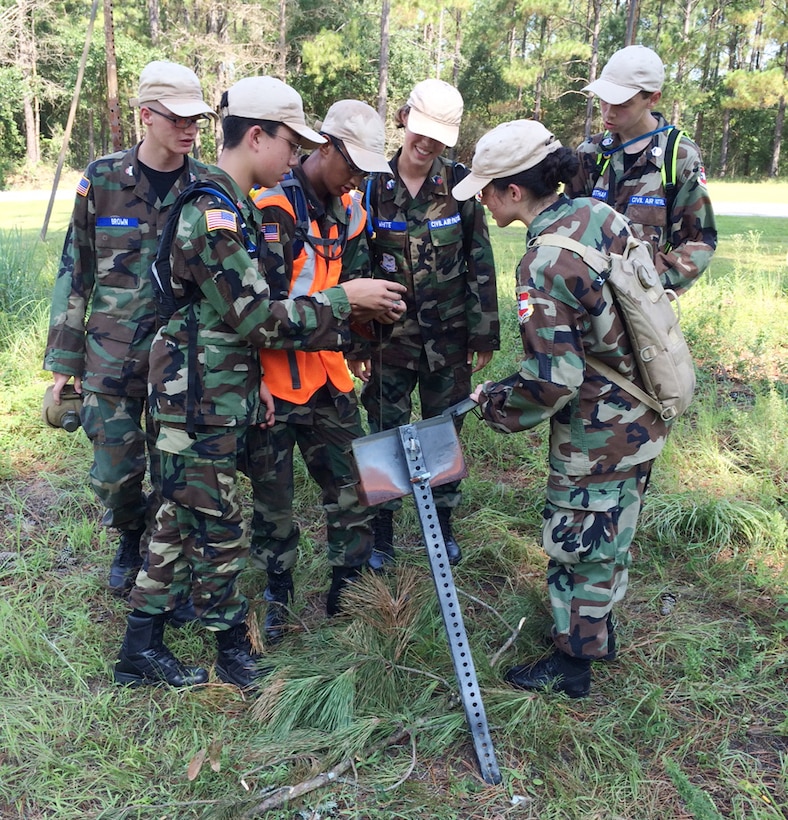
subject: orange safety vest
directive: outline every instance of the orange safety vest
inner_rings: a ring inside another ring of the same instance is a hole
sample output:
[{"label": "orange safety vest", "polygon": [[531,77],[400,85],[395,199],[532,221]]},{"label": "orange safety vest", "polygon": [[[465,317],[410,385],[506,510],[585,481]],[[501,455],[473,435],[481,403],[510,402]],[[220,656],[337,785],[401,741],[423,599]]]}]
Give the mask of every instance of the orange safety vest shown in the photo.
[{"label": "orange safety vest", "polygon": [[[352,376],[347,367],[343,353],[339,351],[313,351],[260,349],[260,357],[265,383],[275,397],[299,405],[304,404],[329,380],[339,391],[350,392],[354,387]],[[294,260],[288,295],[292,298],[311,295],[337,285],[342,271],[342,256],[327,259],[316,252],[308,241],[304,241],[302,249]],[[253,192],[253,200],[259,209],[277,205],[297,220],[293,205],[278,185],[271,189],[262,189]],[[348,241],[359,235],[364,229],[366,213],[358,200],[346,193],[340,200],[348,216]],[[309,227],[310,236],[321,237],[317,223],[313,220]],[[339,239],[338,225],[332,225],[328,239]]]}]

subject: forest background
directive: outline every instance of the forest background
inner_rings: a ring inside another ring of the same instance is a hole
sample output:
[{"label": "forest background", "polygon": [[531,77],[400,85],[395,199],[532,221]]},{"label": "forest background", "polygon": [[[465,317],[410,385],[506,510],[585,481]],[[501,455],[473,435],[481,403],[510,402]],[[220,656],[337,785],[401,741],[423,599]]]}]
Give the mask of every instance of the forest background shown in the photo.
[{"label": "forest background", "polygon": [[[140,126],[127,100],[135,96],[138,74],[148,60],[165,57],[193,67],[201,79],[206,97],[213,105],[234,81],[250,74],[272,74],[292,83],[303,96],[308,119],[320,117],[334,100],[349,97],[364,99],[389,115],[405,100],[412,85],[427,77],[441,77],[460,88],[467,106],[457,156],[468,162],[478,136],[499,122],[524,116],[541,120],[571,146],[600,127],[597,110],[581,88],[596,77],[611,53],[632,41],[653,47],[662,57],[668,74],[660,109],[668,120],[681,125],[702,148],[708,174],[718,178],[773,178],[788,175],[788,162],[781,152],[788,84],[788,4],[787,0],[455,0],[449,5],[431,0],[349,0],[342,4],[317,0],[134,0],[112,7],[111,0],[93,0],[98,11],[65,160],[66,165],[81,170],[92,158],[140,139]],[[40,164],[52,166],[62,147],[92,10],[89,0],[0,0],[0,188],[31,175]],[[217,134],[206,134],[199,148],[204,160],[215,160]]]}]

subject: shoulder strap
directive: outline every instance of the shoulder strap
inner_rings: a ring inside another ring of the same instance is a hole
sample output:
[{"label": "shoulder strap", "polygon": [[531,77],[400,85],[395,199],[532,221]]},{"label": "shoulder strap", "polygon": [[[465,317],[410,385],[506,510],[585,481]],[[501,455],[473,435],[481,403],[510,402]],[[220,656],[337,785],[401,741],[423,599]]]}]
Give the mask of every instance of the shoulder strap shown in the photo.
[{"label": "shoulder strap", "polygon": [[366,223],[366,231],[369,238],[373,239],[375,235],[372,212],[372,199],[373,189],[377,193],[377,184],[379,173],[375,172],[369,174],[366,185],[365,190],[364,204],[367,216]]},{"label": "shoulder strap", "polygon": [[538,235],[529,243],[529,247],[540,246],[552,246],[572,252],[580,256],[585,264],[599,274],[604,274],[610,270],[611,260],[609,254],[584,244],[574,239],[561,234],[553,233]]},{"label": "shoulder strap", "polygon": [[247,224],[239,208],[230,195],[215,182],[197,180],[181,192],[173,206],[173,213],[180,213],[187,201],[194,199],[204,194],[210,194],[221,200],[235,215],[238,219],[247,252],[253,257],[257,251],[257,245],[254,237],[250,232]]},{"label": "shoulder strap", "polygon": [[298,259],[306,242],[316,254],[327,261],[335,261],[341,258],[347,243],[349,225],[339,225],[338,230],[339,236],[335,239],[324,239],[320,236],[315,236],[311,231],[311,222],[309,214],[309,207],[306,195],[299,180],[292,173],[279,183],[292,206],[296,216],[295,233],[293,244],[293,257]]},{"label": "shoulder strap", "polygon": [[307,233],[310,225],[307,200],[300,183],[291,172],[285,179],[281,180],[279,184],[292,207],[295,214],[296,223],[296,227]]},{"label": "shoulder strap", "polygon": [[[611,260],[610,255],[585,245],[569,237],[559,234],[551,233],[538,236],[530,243],[528,247],[549,245],[573,252],[582,258],[585,264],[606,279],[605,274],[610,272]],[[621,374],[592,355],[586,355],[586,362],[590,365],[601,375],[624,390],[656,412],[661,414],[663,409],[656,400],[626,377]]]},{"label": "shoulder strap", "polygon": [[594,368],[597,372],[608,380],[624,390],[642,403],[649,407],[661,416],[663,412],[663,408],[660,403],[639,387],[632,381],[594,356],[590,355],[586,355],[586,363]]},{"label": "shoulder strap", "polygon": [[677,181],[677,159],[680,141],[684,133],[679,127],[671,127],[667,138],[664,162],[662,168],[662,181],[666,196],[666,213],[669,222],[678,188]]}]

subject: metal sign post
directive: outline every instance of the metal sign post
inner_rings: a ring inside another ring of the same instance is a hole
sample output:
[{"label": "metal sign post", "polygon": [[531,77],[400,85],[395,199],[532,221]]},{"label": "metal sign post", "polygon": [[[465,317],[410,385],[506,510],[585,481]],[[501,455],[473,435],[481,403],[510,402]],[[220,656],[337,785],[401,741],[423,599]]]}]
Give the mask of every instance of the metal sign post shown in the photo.
[{"label": "metal sign post", "polygon": [[358,439],[352,446],[359,475],[359,496],[363,503],[376,504],[412,493],[417,510],[466,718],[471,734],[482,777],[489,784],[499,784],[501,780],[459,602],[433,497],[431,480],[436,486],[463,477],[466,472],[453,419],[476,405],[469,400],[446,410],[442,416]]}]

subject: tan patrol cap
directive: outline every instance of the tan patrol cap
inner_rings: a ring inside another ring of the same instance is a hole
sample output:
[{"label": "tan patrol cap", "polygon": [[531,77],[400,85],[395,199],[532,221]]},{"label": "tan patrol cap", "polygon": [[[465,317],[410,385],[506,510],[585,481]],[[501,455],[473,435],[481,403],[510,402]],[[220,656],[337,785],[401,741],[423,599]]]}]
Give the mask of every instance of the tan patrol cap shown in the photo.
[{"label": "tan patrol cap", "polygon": [[258,120],[266,120],[284,124],[301,136],[304,144],[308,147],[313,148],[325,143],[327,139],[306,125],[302,99],[296,90],[279,79],[269,76],[257,76],[242,79],[234,84],[227,92],[227,105],[222,110],[223,116],[235,116]]},{"label": "tan patrol cap", "polygon": [[372,107],[361,101],[348,99],[336,102],[329,109],[323,122],[319,127],[322,132],[342,141],[351,159],[356,166],[366,172],[381,172],[390,173],[391,169],[385,156],[385,123]]},{"label": "tan patrol cap", "polygon": [[200,82],[196,74],[190,69],[182,65],[168,61],[154,61],[147,64],[140,73],[138,96],[130,101],[133,106],[138,107],[150,102],[159,102],[175,115],[181,117],[195,117],[200,115],[217,116],[211,107],[204,101]]},{"label": "tan patrol cap", "polygon": [[516,120],[503,123],[481,137],[476,146],[472,162],[472,172],[451,189],[453,197],[458,200],[465,200],[472,197],[494,179],[506,178],[537,165],[549,155],[561,147],[561,142],[541,123],[534,120]]},{"label": "tan patrol cap", "polygon": [[408,114],[407,128],[414,133],[431,138],[449,147],[456,145],[463,111],[463,99],[458,90],[445,81],[434,79],[428,79],[417,84],[413,89],[407,101],[410,110]]},{"label": "tan patrol cap", "polygon": [[605,102],[612,105],[623,104],[640,91],[654,92],[661,91],[665,77],[664,66],[659,56],[650,48],[640,45],[634,45],[623,48],[614,53],[603,69],[600,78],[586,86],[583,90],[592,92]]}]

